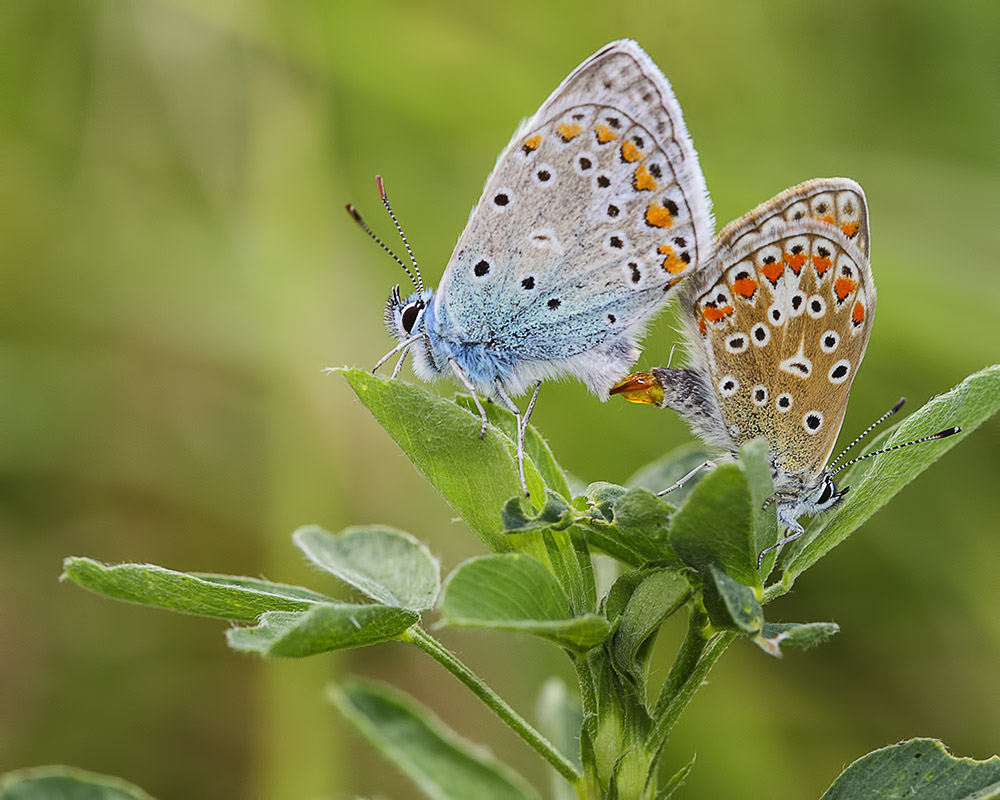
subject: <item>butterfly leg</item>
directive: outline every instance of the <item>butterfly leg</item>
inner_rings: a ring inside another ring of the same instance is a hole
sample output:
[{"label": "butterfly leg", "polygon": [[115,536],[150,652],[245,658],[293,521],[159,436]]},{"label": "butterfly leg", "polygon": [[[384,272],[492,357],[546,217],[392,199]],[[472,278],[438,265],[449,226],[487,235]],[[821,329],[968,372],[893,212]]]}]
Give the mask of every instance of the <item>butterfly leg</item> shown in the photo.
[{"label": "butterfly leg", "polygon": [[403,366],[407,356],[409,352],[409,347],[403,350],[401,355],[395,366],[391,375],[391,379],[395,379]]},{"label": "butterfly leg", "polygon": [[522,488],[526,497],[530,496],[526,483],[524,467],[524,442],[526,426],[539,392],[541,382],[537,382],[534,392],[524,415],[522,415],[519,409],[503,388],[502,384],[498,382],[495,387],[496,394],[506,408],[515,414],[517,438],[517,450],[518,472]]},{"label": "butterfly leg", "polygon": [[711,460],[707,460],[697,466],[674,483],[666,488],[656,493],[656,497],[661,497],[683,486],[700,471],[703,469],[714,469],[717,465]]},{"label": "butterfly leg", "polygon": [[777,542],[773,545],[762,550],[758,557],[757,568],[761,568],[763,558],[766,554],[775,550],[782,546],[798,539],[804,533],[804,529],[795,519],[782,519],[782,521],[789,525],[790,534]]},{"label": "butterfly leg", "polygon": [[460,381],[470,393],[480,415],[481,422],[480,439],[484,438],[488,423],[488,419],[485,410],[471,381],[452,358],[448,362],[453,371]]}]

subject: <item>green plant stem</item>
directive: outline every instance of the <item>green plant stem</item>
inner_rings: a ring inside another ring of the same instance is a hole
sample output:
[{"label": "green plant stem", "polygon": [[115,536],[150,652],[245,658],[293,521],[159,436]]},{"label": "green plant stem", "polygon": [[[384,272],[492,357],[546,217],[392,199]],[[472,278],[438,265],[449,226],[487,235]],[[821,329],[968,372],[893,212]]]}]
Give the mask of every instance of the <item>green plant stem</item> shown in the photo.
[{"label": "green plant stem", "polygon": [[656,702],[653,712],[654,725],[647,739],[646,747],[650,753],[658,753],[662,747],[681,714],[712,667],[736,636],[735,631],[713,632],[707,624],[707,617],[703,610],[695,608],[691,613],[687,635]]},{"label": "green plant stem", "polygon": [[465,685],[527,743],[552,765],[565,779],[575,786],[581,781],[582,777],[573,764],[496,693],[451,652],[419,626],[413,626],[400,636],[400,640],[412,642],[442,665]]}]

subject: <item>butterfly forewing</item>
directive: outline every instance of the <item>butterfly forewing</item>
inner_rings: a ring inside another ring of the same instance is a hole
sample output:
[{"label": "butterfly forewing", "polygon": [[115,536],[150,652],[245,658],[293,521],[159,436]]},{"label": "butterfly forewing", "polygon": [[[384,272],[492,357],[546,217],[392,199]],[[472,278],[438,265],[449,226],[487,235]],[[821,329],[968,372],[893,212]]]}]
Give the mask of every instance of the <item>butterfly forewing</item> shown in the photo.
[{"label": "butterfly forewing", "polygon": [[[844,215],[849,211],[860,221],[852,233],[867,245],[867,213],[860,188],[815,192],[803,199],[795,187],[725,228],[712,265],[683,294],[688,327],[706,361],[703,366],[716,392],[724,421],[736,447],[760,434],[766,438],[777,470],[794,481],[809,480],[823,470],[841,427],[850,387],[863,357],[872,326],[876,297],[867,255],[844,233]],[[811,214],[789,218],[789,211],[805,205],[848,204],[858,205],[829,221]]]},{"label": "butterfly forewing", "polygon": [[624,363],[611,365],[622,372],[635,356],[633,339],[644,321],[665,303],[670,287],[704,263],[710,246],[712,224],[703,179],[676,100],[660,71],[633,42],[618,42],[604,49],[574,71],[531,119],[524,123],[498,161],[445,272],[437,302],[463,311],[455,321],[468,341],[498,341],[516,360],[553,362],[602,348]]}]

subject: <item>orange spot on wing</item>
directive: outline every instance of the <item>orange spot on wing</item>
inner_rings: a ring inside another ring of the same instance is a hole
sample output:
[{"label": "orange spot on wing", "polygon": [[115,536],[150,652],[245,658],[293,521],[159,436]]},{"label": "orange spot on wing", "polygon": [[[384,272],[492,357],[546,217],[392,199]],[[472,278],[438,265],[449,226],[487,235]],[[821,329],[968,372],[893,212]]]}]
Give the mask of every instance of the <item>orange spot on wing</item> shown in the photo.
[{"label": "orange spot on wing", "polygon": [[662,267],[671,274],[676,275],[685,270],[688,265],[684,260],[677,256],[673,248],[669,245],[659,245],[658,250],[659,254],[666,256],[662,263]]},{"label": "orange spot on wing", "polygon": [[782,274],[784,270],[784,263],[775,261],[770,263],[765,264],[761,267],[761,271],[768,280],[773,284],[775,284]]},{"label": "orange spot on wing", "polygon": [[634,162],[642,158],[642,154],[634,143],[634,142],[627,140],[621,144],[621,156],[624,162]]},{"label": "orange spot on wing", "polygon": [[841,225],[842,232],[849,238],[853,238],[858,231],[859,226],[859,222],[846,222]]},{"label": "orange spot on wing", "polygon": [[832,265],[832,260],[828,257],[813,256],[812,261],[817,273],[821,277]]},{"label": "orange spot on wing", "polygon": [[856,289],[858,285],[855,280],[843,276],[836,279],[834,283],[834,291],[839,301],[843,301],[850,293]]},{"label": "orange spot on wing", "polygon": [[653,227],[666,228],[671,226],[673,222],[673,216],[670,211],[658,202],[655,202],[648,205],[645,215],[645,222]]},{"label": "orange spot on wing", "polygon": [[651,191],[656,189],[658,185],[656,181],[650,173],[645,165],[641,165],[634,171],[632,183],[634,188],[638,191]]},{"label": "orange spot on wing", "polygon": [[757,282],[749,278],[742,278],[735,281],[732,286],[733,291],[737,294],[748,299],[753,297],[757,290],[758,286]]},{"label": "orange spot on wing", "polygon": [[710,322],[716,322],[730,315],[734,312],[734,307],[727,305],[721,308],[705,305],[702,311],[704,317]]},{"label": "orange spot on wing", "polygon": [[706,323],[704,319],[698,319],[698,325],[699,331],[702,336],[707,336],[707,328]]},{"label": "orange spot on wing", "polygon": [[783,255],[783,260],[794,273],[797,276],[800,272],[802,267],[805,263],[807,258],[806,254],[801,252],[796,254],[786,252]]},{"label": "orange spot on wing", "polygon": [[858,302],[856,302],[852,311],[852,320],[855,325],[859,325],[865,320],[865,309],[859,300]]},{"label": "orange spot on wing", "polygon": [[595,132],[597,140],[600,144],[605,144],[612,141],[618,137],[618,134],[606,125],[602,124],[595,125]]},{"label": "orange spot on wing", "polygon": [[579,124],[571,123],[562,123],[557,128],[556,132],[564,141],[568,142],[580,134],[582,130],[581,126]]},{"label": "orange spot on wing", "polygon": [[828,214],[822,217],[816,217],[817,220],[831,225],[835,225],[835,220],[833,216]]},{"label": "orange spot on wing", "polygon": [[541,135],[536,135],[527,139],[523,144],[523,150],[527,153],[534,151],[540,146],[543,138]]}]

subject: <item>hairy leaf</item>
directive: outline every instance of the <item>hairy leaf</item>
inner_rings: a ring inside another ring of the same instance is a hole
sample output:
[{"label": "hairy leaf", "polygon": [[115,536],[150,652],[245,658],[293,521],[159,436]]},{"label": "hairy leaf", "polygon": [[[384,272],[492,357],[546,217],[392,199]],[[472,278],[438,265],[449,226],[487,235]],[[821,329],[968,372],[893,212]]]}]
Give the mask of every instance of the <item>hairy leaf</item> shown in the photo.
[{"label": "hairy leaf", "polygon": [[353,526],[334,536],[317,526],[306,526],[293,533],[293,541],[313,563],[380,603],[421,611],[433,607],[440,585],[440,566],[426,546],[407,533],[383,526]]},{"label": "hairy leaf", "polygon": [[328,690],[329,697],[361,735],[409,778],[425,796],[434,800],[469,800],[473,798],[489,798],[493,800],[533,800],[538,797],[519,776],[458,734],[412,698],[388,687],[365,682],[354,681]]},{"label": "hairy leaf", "polygon": [[266,611],[298,611],[307,609],[319,602],[330,602],[327,598],[300,587],[291,587],[255,579],[224,576],[202,576],[174,571],[153,565],[127,564],[108,566],[88,558],[71,557],[64,560],[63,579],[68,579],[93,592],[124,601],[152,606],[183,613],[240,621],[253,621]]},{"label": "hairy leaf", "polygon": [[361,605],[330,603],[314,606],[306,612],[266,612],[255,627],[233,627],[226,632],[228,643],[233,649],[258,653],[265,656],[298,658],[325,652],[364,646],[394,639],[419,620],[419,615],[412,610],[375,604]]},{"label": "hairy leaf", "polygon": [[519,632],[540,636],[570,649],[583,651],[601,643],[610,631],[605,619],[593,614],[572,615],[568,598],[552,573],[541,563],[530,556],[519,554],[505,554],[471,559],[459,566],[446,581],[440,606],[446,624],[458,627],[472,627]]}]

